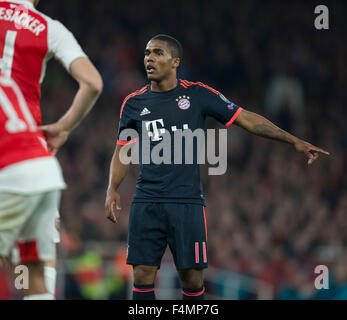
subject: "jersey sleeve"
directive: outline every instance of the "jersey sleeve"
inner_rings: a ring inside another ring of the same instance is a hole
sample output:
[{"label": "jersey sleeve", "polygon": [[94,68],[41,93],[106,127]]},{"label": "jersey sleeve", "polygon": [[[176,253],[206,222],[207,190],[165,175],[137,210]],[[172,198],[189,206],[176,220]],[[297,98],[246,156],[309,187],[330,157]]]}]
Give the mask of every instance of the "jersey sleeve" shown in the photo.
[{"label": "jersey sleeve", "polygon": [[54,56],[58,60],[59,60],[68,71],[72,62],[78,58],[87,56],[82,49],[73,35],[63,24],[56,20],[50,20],[48,27],[48,47],[50,54]]},{"label": "jersey sleeve", "polygon": [[219,92],[209,87],[205,86],[200,88],[204,115],[207,115],[212,117],[227,127],[231,126],[243,109],[230,101],[223,95]]},{"label": "jersey sleeve", "polygon": [[121,110],[117,136],[117,144],[120,145],[126,145],[134,143],[138,141],[138,137],[137,132],[135,135],[135,132],[130,130],[126,132],[123,130],[128,129],[132,129],[136,131],[137,130],[136,126],[136,122],[133,117],[132,114],[132,109],[130,104],[125,100],[123,103]]}]

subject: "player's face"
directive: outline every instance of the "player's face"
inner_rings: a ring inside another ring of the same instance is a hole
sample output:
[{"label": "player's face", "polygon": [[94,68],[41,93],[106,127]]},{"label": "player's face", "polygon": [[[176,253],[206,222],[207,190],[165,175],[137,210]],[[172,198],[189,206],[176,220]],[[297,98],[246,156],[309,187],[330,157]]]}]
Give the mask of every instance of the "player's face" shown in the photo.
[{"label": "player's face", "polygon": [[165,41],[157,40],[150,40],[147,45],[144,54],[144,64],[147,75],[149,81],[155,81],[159,82],[171,76],[176,76],[176,69],[179,64],[179,58],[173,58],[170,49]]}]

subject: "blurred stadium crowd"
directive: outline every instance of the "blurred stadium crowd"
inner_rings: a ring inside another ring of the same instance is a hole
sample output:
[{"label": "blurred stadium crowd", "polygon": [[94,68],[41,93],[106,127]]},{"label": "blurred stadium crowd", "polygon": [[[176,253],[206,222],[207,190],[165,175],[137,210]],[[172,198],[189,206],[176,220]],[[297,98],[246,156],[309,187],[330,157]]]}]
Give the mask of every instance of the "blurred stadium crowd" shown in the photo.
[{"label": "blurred stadium crowd", "polygon": [[[206,168],[201,169],[207,206],[209,264],[213,267],[250,276],[272,284],[275,299],[347,299],[347,192],[346,185],[347,155],[346,110],[343,103],[347,101],[347,46],[344,40],[343,14],[346,4],[341,1],[331,2],[330,13],[330,30],[319,31],[314,28],[314,4],[309,1],[260,1],[254,0],[232,1],[179,1],[154,0],[150,3],[137,1],[52,1],[42,0],[38,9],[63,22],[74,34],[102,74],[104,81],[104,92],[93,111],[72,136],[58,155],[69,187],[63,194],[61,209],[62,223],[62,251],[65,258],[76,259],[78,265],[86,257],[85,244],[90,240],[126,244],[128,215],[139,169],[134,165],[120,188],[123,209],[117,226],[106,220],[104,212],[104,201],[108,178],[109,165],[114,148],[121,104],[125,96],[144,85],[146,81],[143,66],[143,51],[148,39],[157,33],[167,33],[181,41],[184,49],[183,65],[180,70],[180,78],[204,82],[220,91],[236,104],[263,115],[284,129],[330,152],[330,157],[322,157],[311,167],[307,166],[305,157],[289,146],[253,136],[235,126],[228,130],[228,172],[222,176],[208,176]],[[43,90],[42,107],[45,123],[54,121],[68,108],[76,87],[57,63],[50,63]],[[95,282],[102,274],[95,271],[66,279],[65,298],[99,297],[90,293],[78,293],[78,283]],[[327,265],[330,271],[330,290],[315,290],[314,285],[314,267],[321,264]],[[220,284],[207,286],[209,291],[222,298],[224,278],[222,271],[215,281]],[[92,251],[89,265],[99,266],[103,253]],[[115,246],[114,258],[120,268],[125,261]],[[5,280],[0,277],[0,295],[6,296]],[[211,118],[207,123],[208,128],[223,128]],[[255,299],[252,294],[240,292],[238,297],[242,299]],[[123,268],[121,281],[126,281],[128,269]],[[114,283],[113,288],[124,288]]]}]

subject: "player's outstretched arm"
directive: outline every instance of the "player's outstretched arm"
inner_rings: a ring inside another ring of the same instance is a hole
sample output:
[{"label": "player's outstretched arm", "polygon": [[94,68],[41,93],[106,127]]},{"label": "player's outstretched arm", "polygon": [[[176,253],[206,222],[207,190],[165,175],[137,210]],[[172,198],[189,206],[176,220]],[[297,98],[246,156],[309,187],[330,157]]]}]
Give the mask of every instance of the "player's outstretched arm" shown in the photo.
[{"label": "player's outstretched arm", "polygon": [[49,148],[55,155],[58,150],[65,142],[72,130],[78,126],[82,120],[89,112],[95,103],[102,91],[103,83],[101,76],[89,59],[84,57],[81,57],[72,62],[70,68],[70,74],[79,84],[79,89],[74,99],[72,104],[64,116],[55,123],[40,127],[46,136]]},{"label": "player's outstretched arm", "polygon": [[120,196],[117,191],[118,188],[126,175],[129,168],[129,164],[127,165],[123,164],[120,159],[120,151],[123,146],[117,145],[114,152],[111,162],[110,168],[109,179],[105,204],[106,215],[108,219],[112,221],[113,223],[117,223],[116,210],[121,210]]},{"label": "player's outstretched arm", "polygon": [[296,137],[281,129],[265,118],[255,113],[243,110],[239,115],[235,121],[235,124],[245,129],[251,133],[267,138],[272,139],[291,144],[294,146],[297,151],[305,153],[309,159],[308,161],[308,165],[312,164],[318,157],[320,152],[327,155],[330,153],[322,149],[314,146],[309,143],[302,140]]}]

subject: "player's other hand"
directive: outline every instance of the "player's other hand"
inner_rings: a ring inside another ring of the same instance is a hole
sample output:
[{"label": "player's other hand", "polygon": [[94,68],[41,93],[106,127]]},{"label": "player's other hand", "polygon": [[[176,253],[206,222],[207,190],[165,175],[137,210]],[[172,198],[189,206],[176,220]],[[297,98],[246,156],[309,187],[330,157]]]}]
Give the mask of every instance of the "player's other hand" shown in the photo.
[{"label": "player's other hand", "polygon": [[68,137],[71,132],[65,129],[57,122],[52,124],[41,126],[40,125],[39,130],[41,130],[45,136],[47,141],[49,151],[54,155],[58,152],[59,148],[64,144]]},{"label": "player's other hand", "polygon": [[105,204],[105,208],[107,219],[108,219],[114,223],[118,223],[117,222],[116,210],[121,211],[120,196],[116,191],[109,189],[108,188]]},{"label": "player's other hand", "polygon": [[330,153],[320,148],[316,147],[309,143],[301,140],[299,140],[295,142],[294,146],[297,151],[305,153],[309,159],[308,161],[308,165],[311,165],[314,161],[318,159],[320,153],[327,155],[330,155]]}]

